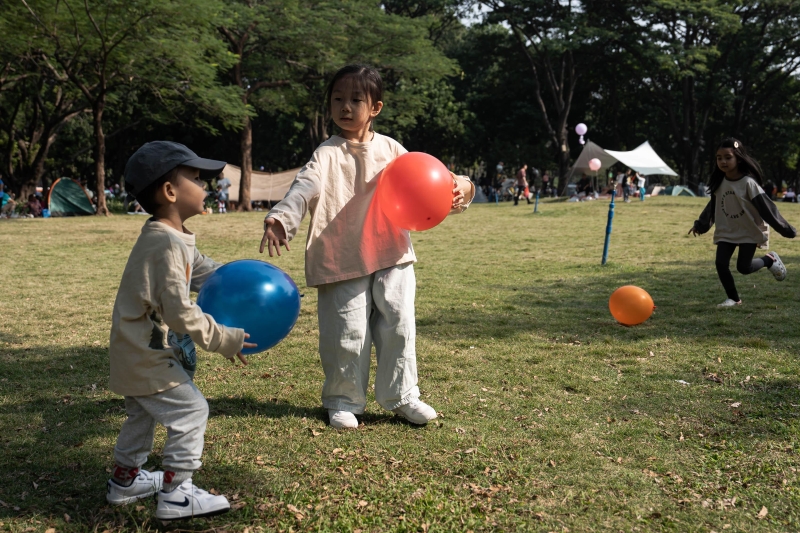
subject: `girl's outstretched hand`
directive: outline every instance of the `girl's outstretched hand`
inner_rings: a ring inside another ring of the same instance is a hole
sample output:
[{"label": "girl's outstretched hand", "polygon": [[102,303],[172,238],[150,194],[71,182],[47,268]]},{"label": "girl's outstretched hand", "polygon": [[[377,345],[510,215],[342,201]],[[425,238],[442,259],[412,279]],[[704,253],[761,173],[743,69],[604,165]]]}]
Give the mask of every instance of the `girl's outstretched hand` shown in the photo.
[{"label": "girl's outstretched hand", "polygon": [[462,209],[465,205],[467,196],[472,194],[472,183],[467,179],[459,178],[451,172],[454,183],[453,194],[453,199],[451,207],[453,209]]},{"label": "girl's outstretched hand", "polygon": [[280,247],[282,244],[288,252],[290,249],[289,244],[284,227],[280,222],[273,218],[266,218],[264,222],[264,235],[261,242],[259,252],[263,253],[266,245],[270,257],[273,257],[273,247],[278,256],[281,256]]},{"label": "girl's outstretched hand", "polygon": [[692,234],[696,237],[699,233],[694,225],[692,227],[687,234]]}]

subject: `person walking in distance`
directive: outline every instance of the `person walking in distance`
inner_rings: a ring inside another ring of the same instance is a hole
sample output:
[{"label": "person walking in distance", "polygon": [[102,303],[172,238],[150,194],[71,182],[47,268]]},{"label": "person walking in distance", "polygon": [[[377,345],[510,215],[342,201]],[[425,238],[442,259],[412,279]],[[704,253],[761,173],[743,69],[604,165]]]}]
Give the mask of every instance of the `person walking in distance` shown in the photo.
[{"label": "person walking in distance", "polygon": [[519,197],[524,195],[527,203],[530,204],[530,198],[528,198],[526,191],[528,189],[527,176],[526,178],[527,170],[527,164],[523,164],[523,166],[519,170],[516,175],[516,186],[517,190],[514,199],[514,206],[518,205]]}]

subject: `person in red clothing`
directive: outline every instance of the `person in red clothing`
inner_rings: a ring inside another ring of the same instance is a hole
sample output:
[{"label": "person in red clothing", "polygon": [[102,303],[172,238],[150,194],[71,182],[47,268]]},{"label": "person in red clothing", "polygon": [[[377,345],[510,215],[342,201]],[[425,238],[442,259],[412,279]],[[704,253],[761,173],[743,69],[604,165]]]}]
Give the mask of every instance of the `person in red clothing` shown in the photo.
[{"label": "person in red clothing", "polygon": [[514,197],[514,205],[518,205],[518,203],[520,196],[524,196],[528,204],[532,203],[531,202],[526,193],[528,186],[526,174],[527,174],[527,166],[525,163],[519,170],[516,175],[516,187],[517,191]]}]

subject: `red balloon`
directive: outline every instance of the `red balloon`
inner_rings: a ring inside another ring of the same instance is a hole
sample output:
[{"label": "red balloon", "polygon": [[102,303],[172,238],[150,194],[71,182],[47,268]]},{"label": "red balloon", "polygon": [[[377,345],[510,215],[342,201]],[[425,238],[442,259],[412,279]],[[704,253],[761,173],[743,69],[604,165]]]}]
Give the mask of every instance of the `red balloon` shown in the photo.
[{"label": "red balloon", "polygon": [[418,152],[410,152],[396,158],[383,170],[377,192],[381,208],[393,224],[399,227],[414,231],[423,231],[431,228],[443,221],[452,208],[453,194],[453,180],[450,173],[443,163],[429,154]]}]

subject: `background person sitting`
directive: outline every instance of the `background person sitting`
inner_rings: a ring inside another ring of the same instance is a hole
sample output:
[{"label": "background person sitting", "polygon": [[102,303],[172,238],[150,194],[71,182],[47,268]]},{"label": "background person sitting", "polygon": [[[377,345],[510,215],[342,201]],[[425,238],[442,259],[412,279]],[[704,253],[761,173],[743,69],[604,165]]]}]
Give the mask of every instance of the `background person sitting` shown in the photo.
[{"label": "background person sitting", "polygon": [[28,201],[23,208],[23,214],[32,217],[42,217],[42,207],[41,203],[35,194],[29,194]]},{"label": "background person sitting", "polygon": [[786,193],[784,194],[782,202],[786,202],[797,203],[797,196],[793,189],[794,188],[788,188]]},{"label": "background person sitting", "polygon": [[585,174],[583,174],[576,187],[576,192],[579,197],[583,197],[591,195],[594,191],[592,186],[591,179]]},{"label": "background person sitting", "polygon": [[11,217],[15,210],[16,206],[15,195],[12,193],[10,194],[4,191],[0,195],[2,197],[0,211],[0,216],[5,217]]}]

